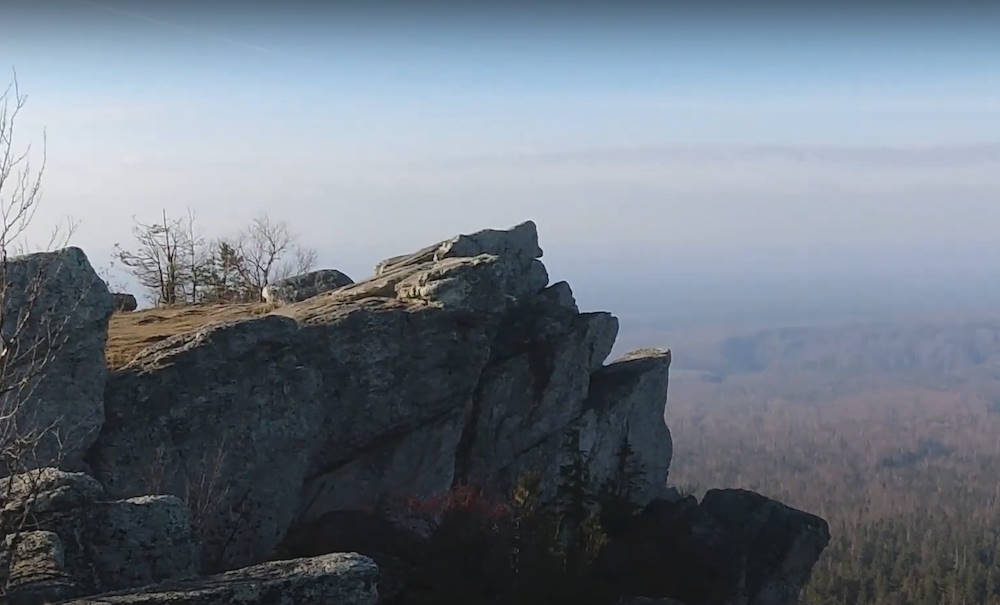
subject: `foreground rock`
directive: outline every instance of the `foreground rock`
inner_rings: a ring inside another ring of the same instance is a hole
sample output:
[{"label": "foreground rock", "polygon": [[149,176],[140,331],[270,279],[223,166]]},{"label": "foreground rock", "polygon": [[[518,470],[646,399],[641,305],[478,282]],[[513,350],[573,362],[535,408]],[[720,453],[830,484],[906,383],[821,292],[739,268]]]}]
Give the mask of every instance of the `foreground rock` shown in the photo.
[{"label": "foreground rock", "polygon": [[[19,437],[37,443],[36,447],[22,449],[18,466],[31,468],[57,464],[67,467],[77,466],[83,455],[96,439],[103,421],[103,396],[107,373],[104,356],[108,322],[113,308],[111,295],[80,249],[68,248],[57,252],[39,253],[10,259],[7,268],[8,287],[3,289],[3,323],[0,329],[3,351],[0,360],[0,383],[19,386],[0,394],[0,416],[13,416],[4,422],[17,427]],[[0,460],[0,477],[9,473]]]},{"label": "foreground rock", "polygon": [[624,592],[649,597],[668,597],[702,605],[795,605],[811,569],[830,539],[829,528],[823,519],[791,508],[749,490],[709,490],[700,504],[693,498],[653,501],[625,532],[615,537],[602,553],[599,563],[599,571]]},{"label": "foreground rock", "polygon": [[352,279],[345,274],[337,270],[328,269],[315,271],[287,278],[268,285],[263,289],[262,296],[267,303],[284,304],[302,301],[317,295],[354,283]]},{"label": "foreground rock", "polygon": [[378,600],[378,569],[370,559],[356,554],[331,554],[318,557],[266,563],[217,575],[161,584],[132,591],[105,594],[67,602],[66,605],[285,605],[321,604],[340,605],[374,605]]},{"label": "foreground rock", "polygon": [[5,494],[0,525],[6,534],[0,550],[0,585],[11,602],[33,603],[144,585],[165,580],[193,576],[197,570],[197,550],[184,503],[172,496],[148,496],[116,501],[103,500],[103,489],[94,479],[83,474],[45,468],[0,480],[0,493]]},{"label": "foreground rock", "polygon": [[110,494],[120,498],[155,492],[194,497],[202,504],[200,525],[206,569],[229,569],[265,559],[295,516],[312,449],[319,443],[322,427],[321,376],[305,352],[298,349],[298,325],[291,319],[273,316],[242,322],[209,327],[194,334],[167,339],[110,377],[106,394],[107,418],[100,440],[91,453],[90,463]]}]

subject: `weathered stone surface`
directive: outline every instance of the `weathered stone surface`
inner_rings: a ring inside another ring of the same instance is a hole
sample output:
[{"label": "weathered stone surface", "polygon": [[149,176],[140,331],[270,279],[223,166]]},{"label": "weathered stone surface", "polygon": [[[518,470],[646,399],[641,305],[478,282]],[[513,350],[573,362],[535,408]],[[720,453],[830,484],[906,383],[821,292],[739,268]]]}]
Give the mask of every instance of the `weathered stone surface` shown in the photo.
[{"label": "weathered stone surface", "polygon": [[0,548],[6,563],[0,571],[6,571],[8,564],[13,578],[17,570],[47,569],[56,563],[61,576],[53,576],[56,588],[61,591],[71,584],[76,595],[139,586],[165,580],[191,576],[197,571],[197,550],[185,504],[173,496],[150,496],[120,501],[109,501],[103,498],[103,489],[94,479],[85,475],[43,468],[3,480],[0,489],[13,495],[4,502],[2,528],[9,532],[7,546],[16,546],[27,531],[52,543],[53,563],[47,568],[38,563],[38,549]]},{"label": "weathered stone surface", "polygon": [[378,600],[378,569],[370,559],[356,554],[331,554],[312,558],[270,562],[213,576],[160,584],[133,591],[105,594],[68,602],[65,605],[301,605],[305,604],[374,605]]},{"label": "weathered stone surface", "polygon": [[509,489],[526,466],[520,457],[545,441],[562,438],[563,432],[581,417],[588,393],[591,372],[599,368],[612,347],[618,330],[617,319],[606,313],[577,314],[552,297],[538,296],[507,313],[493,346],[492,357],[479,382],[463,448],[457,463],[461,480],[475,484],[488,484],[501,477],[500,489]]},{"label": "weathered stone surface", "polygon": [[743,490],[710,490],[700,504],[692,496],[676,501],[657,500],[651,503],[627,530],[616,536],[600,555],[599,564],[601,573],[624,592],[652,597],[673,597],[685,602],[709,605],[794,605],[811,569],[831,536],[826,522],[818,517],[793,509],[755,493]]},{"label": "weathered stone surface", "polygon": [[114,309],[115,311],[124,312],[131,312],[136,310],[138,306],[137,300],[134,295],[126,293],[112,293]]},{"label": "weathered stone surface", "polygon": [[192,533],[187,506],[175,496],[143,496],[124,500],[98,502],[90,506],[81,519],[66,518],[55,525],[60,534],[75,537],[81,543],[68,549],[71,559],[69,568],[75,577],[89,574],[96,581],[79,583],[86,586],[89,592],[112,590],[140,586],[172,579],[191,577],[197,573],[199,560],[196,540]]},{"label": "weathered stone surface", "polygon": [[342,272],[332,269],[314,271],[280,280],[266,286],[261,294],[266,302],[277,304],[285,304],[302,301],[317,295],[349,285],[354,283],[352,279]]},{"label": "weathered stone surface", "polygon": [[[103,419],[103,391],[107,373],[104,355],[108,321],[113,308],[111,295],[80,249],[68,248],[60,251],[27,255],[10,259],[7,270],[9,285],[3,292],[4,315],[0,333],[3,343],[0,371],[4,385],[21,383],[25,386],[0,394],[1,414],[13,413],[12,425],[20,436],[42,435],[38,446],[21,457],[20,467],[40,467],[58,463],[65,467],[74,467],[96,438]],[[0,477],[10,472],[0,460]]]},{"label": "weathered stone surface", "polygon": [[[625,465],[633,465],[632,471],[641,471],[643,478],[630,497],[631,501],[644,505],[655,498],[666,496],[668,471],[672,460],[672,438],[665,419],[668,384],[668,376],[671,354],[668,350],[646,349],[632,352],[594,373],[591,378],[586,412],[579,424],[581,450],[586,453],[591,476],[598,485],[613,479]],[[627,450],[630,460],[622,459]]]},{"label": "weathered stone surface", "polygon": [[331,511],[367,510],[380,500],[402,498],[429,498],[447,492],[454,480],[455,457],[464,421],[463,414],[451,413],[441,419],[433,421],[397,437],[387,438],[368,451],[360,453],[344,464],[309,480],[304,487],[304,504],[298,522],[307,523]]},{"label": "weathered stone surface", "polygon": [[82,473],[72,473],[47,467],[0,479],[0,494],[3,494],[2,510],[3,520],[2,527],[19,527],[20,523],[17,519],[26,515],[36,516],[59,513],[89,505],[103,495],[103,487],[91,477]]},{"label": "weathered stone surface", "polygon": [[298,324],[288,318],[271,316],[238,323],[219,325],[167,340],[149,349],[109,378],[106,396],[107,422],[88,460],[111,496],[128,497],[157,492],[186,497],[193,489],[205,504],[200,524],[205,564],[210,568],[230,568],[265,558],[279,541],[295,515],[312,448],[319,438],[324,414],[318,399],[321,383],[319,373],[297,349]]},{"label": "weathered stone surface", "polygon": [[40,605],[77,596],[80,592],[74,580],[65,570],[64,554],[62,541],[57,534],[47,531],[29,531],[6,536],[4,547],[5,568],[0,574],[5,579],[3,592],[9,605]]}]

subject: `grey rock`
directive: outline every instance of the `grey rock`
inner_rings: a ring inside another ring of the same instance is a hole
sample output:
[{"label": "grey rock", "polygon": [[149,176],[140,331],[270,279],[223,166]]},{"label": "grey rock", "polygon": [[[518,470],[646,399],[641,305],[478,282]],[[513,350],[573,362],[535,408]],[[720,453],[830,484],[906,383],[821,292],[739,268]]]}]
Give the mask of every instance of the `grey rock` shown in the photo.
[{"label": "grey rock", "polygon": [[691,496],[678,501],[655,500],[605,547],[598,560],[598,573],[627,594],[675,598],[687,603],[710,605],[794,605],[812,567],[830,538],[828,524],[822,519],[746,490],[710,490],[700,504]]},{"label": "grey rock", "polygon": [[395,287],[396,296],[401,300],[417,301],[470,311],[489,312],[501,312],[509,303],[505,289],[504,265],[497,256],[481,255],[469,258],[449,258],[436,263],[427,269],[413,274],[400,281]]},{"label": "grey rock", "polygon": [[127,500],[111,501],[104,499],[102,487],[92,478],[79,473],[68,473],[50,468],[43,468],[5,479],[0,488],[13,494],[4,504],[2,527],[11,533],[6,536],[8,548],[0,550],[14,573],[18,565],[35,566],[37,549],[25,551],[14,548],[26,532],[33,532],[53,545],[51,551],[60,573],[54,585],[65,587],[71,585],[80,594],[134,587],[161,581],[191,576],[196,573],[198,560],[197,549],[185,504],[173,496],[149,496]]},{"label": "grey rock", "polygon": [[[55,526],[60,535],[73,536],[80,541],[69,550],[70,561],[69,570],[75,577],[80,577],[79,584],[87,587],[87,593],[136,587],[167,580],[191,577],[198,572],[199,555],[195,537],[192,532],[188,510],[184,502],[173,496],[143,496],[124,500],[98,502],[91,505],[80,518],[67,517]],[[82,578],[93,579],[86,582]]]},{"label": "grey rock", "polygon": [[[632,464],[634,469],[642,471],[644,479],[629,496],[631,501],[643,506],[655,498],[662,498],[668,496],[667,477],[672,458],[672,438],[665,419],[671,354],[669,350],[645,349],[629,353],[615,362],[592,374],[585,415],[580,425],[580,447],[586,454],[591,476],[598,485],[614,479],[622,464]],[[631,454],[632,460],[622,460],[626,444]]]},{"label": "grey rock", "polygon": [[560,281],[544,289],[539,295],[573,312],[578,313],[579,309],[572,291],[568,283],[564,281]]},{"label": "grey rock", "polygon": [[[109,377],[105,395],[106,423],[86,459],[112,498],[125,499],[152,492],[187,498],[203,547],[202,570],[232,569],[273,557],[282,539],[331,518],[346,519],[398,497],[435,498],[457,484],[474,483],[496,491],[510,490],[527,472],[540,471],[543,495],[554,496],[567,454],[585,458],[595,490],[620,477],[624,452],[646,474],[628,498],[650,506],[645,534],[633,539],[652,553],[663,543],[698,563],[736,566],[716,548],[752,549],[708,503],[700,507],[666,488],[673,447],[665,415],[670,352],[641,350],[604,366],[617,334],[618,320],[608,313],[581,313],[565,281],[549,286],[533,222],[506,231],[488,230],[461,236],[380,263],[373,278],[283,305],[269,316],[211,326],[155,344]],[[128,506],[153,504],[141,498],[88,507],[90,519],[106,518],[108,527],[125,528],[115,551],[148,558],[152,550],[173,553],[164,573],[149,566],[137,576],[120,571],[130,584],[182,576],[186,537],[173,545],[142,531]],[[203,602],[236,598],[222,583],[210,578],[101,598],[110,603]],[[248,603],[268,593],[271,580],[251,581],[259,572],[295,593],[295,573],[308,583],[325,581],[312,562],[300,568],[254,568],[227,575],[238,593],[253,584]],[[768,578],[782,576],[795,585],[799,566],[819,542],[803,538],[801,553],[789,555]],[[735,506],[728,511],[745,525],[776,532],[769,514]],[[661,507],[670,507],[686,524],[679,535],[658,533]],[[181,517],[172,517],[166,500],[160,500],[158,517],[147,511],[155,528],[173,527],[184,537]],[[121,555],[99,563],[103,574],[122,566]],[[779,581],[753,594],[786,594]],[[73,571],[78,550],[66,546],[66,566]],[[621,591],[625,594],[678,597],[673,593]],[[382,520],[401,526],[409,522],[405,514]]]},{"label": "grey rock", "polygon": [[[538,259],[543,255],[538,243],[537,228],[531,220],[507,230],[488,229],[471,234],[457,236],[409,255],[398,256],[383,261],[376,266],[376,279],[392,274],[416,273],[421,270],[434,270],[435,265],[454,273],[456,266],[473,267],[477,276],[482,273],[484,261],[459,263],[442,262],[448,259],[472,259],[478,257],[492,257],[488,271],[490,275],[490,287],[498,287],[506,295],[516,298],[531,297],[547,286],[548,276],[543,265]],[[438,285],[451,296],[437,296],[443,300],[456,300],[459,296],[455,289],[462,293],[461,285],[449,283]],[[416,279],[425,282],[442,280],[442,276],[432,275]],[[404,290],[411,297],[414,291],[411,287]]]},{"label": "grey rock", "polygon": [[4,314],[0,332],[3,342],[0,370],[4,384],[22,384],[24,388],[17,388],[0,395],[0,410],[16,412],[12,421],[21,436],[41,436],[38,445],[29,455],[23,455],[16,469],[5,468],[6,461],[0,461],[0,477],[12,471],[58,464],[67,468],[78,465],[83,454],[95,440],[103,420],[103,391],[107,373],[104,354],[108,323],[113,307],[111,295],[80,249],[68,248],[56,252],[38,253],[10,259],[7,270],[9,283],[3,294]]},{"label": "grey rock", "polygon": [[714,521],[696,529],[697,534],[713,536],[707,543],[715,547],[714,553],[731,555],[735,552],[746,553],[741,584],[730,595],[725,605],[794,605],[803,586],[807,583],[812,569],[830,539],[829,527],[823,519],[792,508],[748,490],[708,490],[699,507]]},{"label": "grey rock", "polygon": [[217,575],[159,584],[132,591],[105,594],[67,602],[66,605],[245,605],[301,605],[305,604],[374,605],[378,599],[378,568],[371,559],[355,554],[332,554],[312,558],[270,562]]},{"label": "grey rock", "polygon": [[289,318],[269,316],[242,322],[212,326],[191,334],[171,338],[149,349],[109,378],[106,394],[107,419],[100,438],[87,460],[112,497],[125,498],[156,492],[188,497],[193,489],[204,504],[198,524],[207,568],[231,568],[263,559],[284,534],[299,505],[299,493],[309,462],[310,450],[318,442],[323,416],[318,396],[321,377],[296,348],[299,326]]},{"label": "grey rock", "polygon": [[115,311],[124,312],[132,312],[136,310],[138,306],[137,300],[134,295],[126,293],[112,293],[114,309]]},{"label": "grey rock", "polygon": [[7,536],[4,545],[6,563],[4,589],[7,603],[11,605],[40,605],[73,597],[80,594],[79,589],[73,579],[65,570],[64,554],[62,542],[57,534],[47,531],[29,531]]},{"label": "grey rock", "polygon": [[[476,484],[488,484],[496,481],[501,491],[509,490],[532,462],[530,455],[523,457],[543,442],[561,441],[564,432],[582,416],[590,385],[590,374],[599,367],[612,348],[618,327],[617,319],[606,313],[577,314],[546,295],[537,297],[507,313],[493,346],[492,359],[481,376],[470,415],[465,444],[457,462],[461,481]],[[549,486],[553,488],[557,473],[545,473]]]},{"label": "grey rock", "polygon": [[71,473],[54,468],[46,467],[0,479],[0,494],[4,495],[2,506],[2,521],[0,527],[16,527],[20,523],[14,520],[27,516],[35,516],[53,514],[75,509],[91,504],[104,494],[103,487],[91,477],[82,473]]},{"label": "grey rock", "polygon": [[380,500],[393,497],[431,498],[447,491],[453,484],[456,452],[462,432],[463,415],[452,413],[379,444],[377,448],[361,453],[346,463],[308,480],[304,488],[304,506],[298,521],[304,524],[332,511],[365,510]]},{"label": "grey rock", "polygon": [[262,295],[266,302],[277,304],[285,304],[303,301],[314,296],[340,288],[354,283],[352,279],[342,272],[332,269],[326,269],[306,273],[281,280],[268,285],[263,290]]}]

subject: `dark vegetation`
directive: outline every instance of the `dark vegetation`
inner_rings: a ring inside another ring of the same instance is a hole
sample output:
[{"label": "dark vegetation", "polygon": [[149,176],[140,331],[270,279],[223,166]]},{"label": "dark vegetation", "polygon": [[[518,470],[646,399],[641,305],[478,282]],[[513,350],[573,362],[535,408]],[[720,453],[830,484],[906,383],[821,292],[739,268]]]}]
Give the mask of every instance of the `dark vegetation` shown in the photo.
[{"label": "dark vegetation", "polygon": [[707,374],[673,371],[668,417],[676,444],[671,479],[686,490],[700,494],[704,486],[746,487],[825,517],[831,524],[832,541],[814,570],[802,600],[811,605],[856,604],[970,605],[1000,602],[1000,398],[1000,323],[987,322],[777,330],[728,341],[725,346],[705,347],[697,359],[676,355],[677,366],[696,366]]},{"label": "dark vegetation", "polygon": [[[557,499],[547,504],[539,500],[538,476],[525,475],[511,494],[491,495],[473,486],[458,486],[438,498],[390,498],[375,511],[332,513],[288,536],[278,556],[311,556],[332,551],[360,551],[375,558],[383,572],[380,588],[383,603],[398,605],[556,604],[610,605],[618,601],[620,592],[613,578],[601,573],[599,558],[607,545],[628,528],[637,510],[627,499],[642,471],[633,461],[629,444],[623,444],[618,475],[594,493],[585,487],[588,480],[582,460],[569,456],[570,462],[562,467]],[[569,433],[564,447],[573,449],[573,436]]]}]

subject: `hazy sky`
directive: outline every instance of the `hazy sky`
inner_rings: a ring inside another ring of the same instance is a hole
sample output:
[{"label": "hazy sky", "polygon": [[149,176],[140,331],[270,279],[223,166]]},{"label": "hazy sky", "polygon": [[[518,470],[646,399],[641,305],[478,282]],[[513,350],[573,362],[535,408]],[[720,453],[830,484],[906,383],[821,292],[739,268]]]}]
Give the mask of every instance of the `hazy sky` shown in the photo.
[{"label": "hazy sky", "polygon": [[948,9],[907,4],[758,4],[751,8],[725,3],[620,3],[611,8],[585,3],[466,8],[446,4],[141,2],[118,0],[0,0],[0,65],[13,65],[31,98],[21,134],[38,142],[47,128],[49,159],[42,227],[69,213],[83,221],[76,241],[101,265],[114,242],[129,242],[131,219],[194,208],[208,234],[230,232],[263,210],[288,221],[304,241],[320,249],[322,262],[362,278],[377,260],[465,230],[537,220],[551,273],[570,280],[584,304],[638,317],[716,315],[826,304],[842,311],[949,302],[999,304],[1000,237],[1000,3],[948,3]]}]

